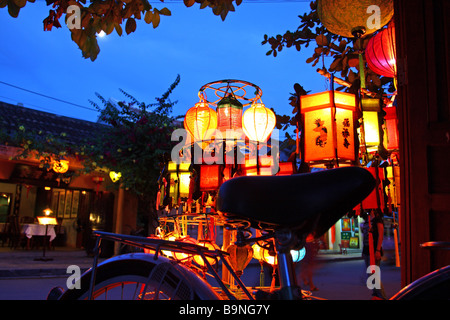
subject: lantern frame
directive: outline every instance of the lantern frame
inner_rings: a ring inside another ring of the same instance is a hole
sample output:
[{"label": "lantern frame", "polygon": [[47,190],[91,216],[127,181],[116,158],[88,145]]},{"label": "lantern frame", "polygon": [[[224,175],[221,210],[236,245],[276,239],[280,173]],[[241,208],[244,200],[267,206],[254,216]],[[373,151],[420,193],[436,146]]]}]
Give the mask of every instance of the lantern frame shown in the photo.
[{"label": "lantern frame", "polygon": [[[241,80],[231,79],[225,79],[211,82],[204,85],[199,89],[199,96],[202,96],[202,99],[210,105],[217,107],[218,102],[228,95],[230,93],[245,107],[252,104],[262,97],[262,90],[256,85],[250,82]],[[253,94],[246,92],[250,89]]]}]

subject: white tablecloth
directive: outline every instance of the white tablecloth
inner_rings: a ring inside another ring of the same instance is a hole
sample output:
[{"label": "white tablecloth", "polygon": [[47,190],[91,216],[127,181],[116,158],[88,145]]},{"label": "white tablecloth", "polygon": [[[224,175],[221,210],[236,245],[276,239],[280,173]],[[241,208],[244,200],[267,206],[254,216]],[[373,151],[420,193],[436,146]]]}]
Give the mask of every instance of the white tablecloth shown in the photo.
[{"label": "white tablecloth", "polygon": [[[46,232],[46,227],[45,225],[33,224],[24,224],[22,227],[22,231],[26,236],[26,237],[31,239],[34,235],[41,236],[45,236]],[[48,225],[47,235],[50,236],[50,241],[54,240],[56,236],[54,225]]]}]

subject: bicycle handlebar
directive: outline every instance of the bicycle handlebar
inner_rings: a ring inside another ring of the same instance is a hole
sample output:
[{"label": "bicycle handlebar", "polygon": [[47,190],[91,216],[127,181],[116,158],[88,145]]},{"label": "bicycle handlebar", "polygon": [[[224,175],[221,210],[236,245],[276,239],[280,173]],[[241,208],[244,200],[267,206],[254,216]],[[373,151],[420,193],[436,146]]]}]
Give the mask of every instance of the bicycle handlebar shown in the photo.
[{"label": "bicycle handlebar", "polygon": [[427,242],[420,244],[421,249],[422,248],[429,249],[439,249],[450,250],[450,242],[442,241],[429,241],[431,242]]}]

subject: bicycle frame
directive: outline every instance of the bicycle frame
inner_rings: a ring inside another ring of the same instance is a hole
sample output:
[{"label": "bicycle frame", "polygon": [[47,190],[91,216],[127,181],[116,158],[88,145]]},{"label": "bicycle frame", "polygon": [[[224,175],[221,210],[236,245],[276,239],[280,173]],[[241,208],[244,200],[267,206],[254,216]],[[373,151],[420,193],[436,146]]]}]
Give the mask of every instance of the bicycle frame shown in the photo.
[{"label": "bicycle frame", "polygon": [[[155,261],[161,258],[158,256],[165,250],[175,252],[179,252],[201,256],[208,270],[218,284],[229,300],[234,300],[238,299],[234,295],[221,279],[217,271],[207,258],[214,258],[218,263],[219,259],[225,267],[249,300],[255,300],[251,294],[228,262],[226,258],[229,254],[220,250],[210,250],[202,246],[194,244],[159,239],[110,233],[106,232],[94,231],[93,235],[97,237],[94,252],[94,256],[93,265],[91,271],[91,277],[89,289],[89,299],[92,299],[98,264],[98,258],[100,251],[100,245],[102,240],[106,240],[118,242],[128,245],[144,249],[154,250],[155,254],[148,254]],[[170,260],[179,264],[183,263],[176,260]],[[193,273],[195,271],[189,270]]]}]

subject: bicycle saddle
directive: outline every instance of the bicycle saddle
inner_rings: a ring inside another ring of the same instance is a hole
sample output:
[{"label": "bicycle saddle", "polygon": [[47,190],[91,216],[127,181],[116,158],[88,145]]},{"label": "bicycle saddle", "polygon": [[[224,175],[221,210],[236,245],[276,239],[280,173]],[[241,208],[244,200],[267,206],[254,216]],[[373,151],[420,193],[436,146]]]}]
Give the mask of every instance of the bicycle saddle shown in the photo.
[{"label": "bicycle saddle", "polygon": [[249,221],[253,227],[257,228],[263,224],[274,229],[286,228],[295,229],[304,235],[312,233],[317,237],[321,236],[345,214],[366,198],[375,187],[375,181],[370,172],[363,168],[357,167],[345,167],[311,173],[284,176],[253,176],[237,177],[224,182],[219,190],[216,204],[217,210],[226,217],[231,217],[235,216]]}]

